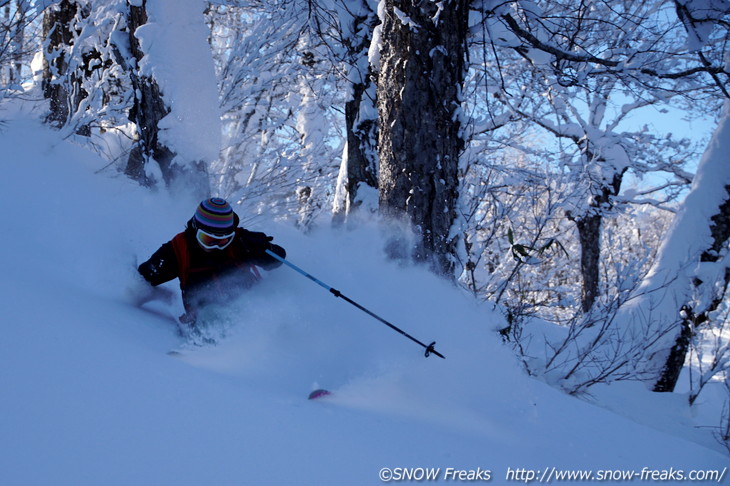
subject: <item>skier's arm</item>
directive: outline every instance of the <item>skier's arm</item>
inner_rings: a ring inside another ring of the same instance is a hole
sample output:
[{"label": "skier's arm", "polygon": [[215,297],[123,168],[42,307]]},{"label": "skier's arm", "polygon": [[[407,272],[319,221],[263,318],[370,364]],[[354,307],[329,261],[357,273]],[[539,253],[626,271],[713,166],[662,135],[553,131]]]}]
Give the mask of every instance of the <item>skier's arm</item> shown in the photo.
[{"label": "skier's arm", "polygon": [[171,242],[167,242],[160,247],[147,261],[139,265],[138,270],[145,280],[154,286],[156,286],[178,277],[178,273],[177,262],[173,247]]}]

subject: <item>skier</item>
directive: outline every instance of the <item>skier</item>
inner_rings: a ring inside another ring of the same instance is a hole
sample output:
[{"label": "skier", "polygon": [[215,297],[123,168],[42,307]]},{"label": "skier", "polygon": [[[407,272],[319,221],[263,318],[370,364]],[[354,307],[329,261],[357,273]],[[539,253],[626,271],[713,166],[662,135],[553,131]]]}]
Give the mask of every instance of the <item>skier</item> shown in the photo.
[{"label": "skier", "polygon": [[187,224],[186,229],[161,246],[148,260],[138,266],[138,271],[147,283],[142,282],[132,292],[134,301],[138,305],[164,295],[164,290],[152,288],[178,277],[185,311],[179,320],[183,323],[194,326],[201,310],[211,305],[224,304],[260,279],[259,267],[270,271],[282,263],[267,254],[267,249],[285,259],[286,253],[283,248],[270,242],[274,238],[261,232],[254,232],[238,227],[239,218],[225,199],[214,197],[202,201]]}]

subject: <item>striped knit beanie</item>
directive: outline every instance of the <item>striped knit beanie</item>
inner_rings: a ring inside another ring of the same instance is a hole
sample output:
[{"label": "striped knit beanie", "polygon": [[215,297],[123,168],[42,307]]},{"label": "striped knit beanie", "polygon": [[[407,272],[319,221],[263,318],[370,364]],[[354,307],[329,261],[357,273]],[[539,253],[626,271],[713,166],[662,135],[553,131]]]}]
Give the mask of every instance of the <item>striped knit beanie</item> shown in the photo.
[{"label": "striped knit beanie", "polygon": [[210,233],[222,235],[231,233],[235,227],[235,222],[234,213],[231,207],[227,201],[221,198],[214,197],[205,200],[200,203],[193,217],[196,227],[197,228]]}]

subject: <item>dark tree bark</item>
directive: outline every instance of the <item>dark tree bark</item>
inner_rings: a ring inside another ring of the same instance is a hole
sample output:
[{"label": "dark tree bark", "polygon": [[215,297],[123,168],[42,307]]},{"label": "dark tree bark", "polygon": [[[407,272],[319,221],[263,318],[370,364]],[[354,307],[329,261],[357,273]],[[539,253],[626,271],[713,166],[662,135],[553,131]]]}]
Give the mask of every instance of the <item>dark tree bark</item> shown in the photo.
[{"label": "dark tree bark", "polygon": [[85,77],[90,75],[87,62],[94,55],[89,53],[73,59],[70,54],[74,46],[75,37],[82,35],[84,21],[89,15],[89,7],[80,5],[74,0],[63,0],[45,10],[42,24],[43,36],[45,40],[42,83],[43,95],[49,102],[49,111],[45,122],[56,128],[60,128],[76,122],[72,128],[77,135],[90,136],[91,130],[87,123],[73,120],[83,102],[89,94],[84,88]]},{"label": "dark tree bark", "polygon": [[685,361],[693,333],[693,317],[690,309],[684,309],[687,312],[688,318],[681,321],[679,325],[679,331],[674,345],[670,350],[665,364],[657,381],[654,386],[653,391],[658,392],[672,392],[674,389],[678,380]]},{"label": "dark tree bark", "polygon": [[468,26],[468,0],[454,0],[439,2],[414,2],[410,0],[386,0],[382,36],[381,64],[378,87],[379,135],[379,179],[380,209],[384,215],[398,219],[406,218],[416,231],[418,239],[411,253],[416,260],[428,262],[437,273],[448,275],[452,274],[454,241],[449,234],[455,218],[455,206],[458,194],[458,160],[464,146],[459,115],[461,101],[460,96],[465,74],[465,48]]},{"label": "dark tree bark", "polygon": [[[345,186],[346,203],[337,209],[333,219],[335,223],[341,223],[348,215],[359,207],[358,190],[362,185],[376,189],[378,185],[377,174],[377,121],[365,114],[376,111],[375,90],[373,83],[373,74],[368,68],[368,72],[358,72],[359,79],[352,79],[352,97],[345,105],[345,114],[347,145],[346,157],[347,167]],[[354,17],[352,31],[360,34],[353,44],[351,39],[346,39],[346,47],[350,64],[356,66],[364,64],[361,60],[367,57],[377,16],[371,11],[371,15]]]},{"label": "dark tree bark", "polygon": [[69,84],[65,81],[69,74],[69,61],[64,48],[72,44],[74,36],[71,27],[78,10],[77,4],[72,0],[63,0],[57,4],[45,9],[42,25],[42,34],[47,44],[44,50],[42,85],[44,97],[49,100],[49,112],[45,121],[52,126],[59,128],[67,122],[70,114],[70,99]]},{"label": "dark tree bark", "polygon": [[[567,217],[575,223],[578,231],[581,250],[581,264],[582,290],[581,305],[584,313],[590,312],[599,294],[600,286],[601,228],[605,211],[613,206],[612,198],[619,193],[623,178],[624,171],[615,174],[609,184],[602,183],[598,190],[598,194],[594,194],[589,208],[583,215],[577,216],[569,213]],[[589,152],[588,156],[593,157]]]},{"label": "dark tree bark", "polygon": [[600,243],[602,221],[603,217],[599,214],[590,214],[576,221],[576,226],[578,230],[581,253],[581,269],[582,281],[581,304],[583,312],[586,313],[592,308],[598,295],[599,289],[599,267],[601,250]]},{"label": "dark tree bark", "polygon": [[137,129],[136,140],[130,152],[125,172],[129,176],[145,185],[151,185],[155,182],[148,177],[145,170],[145,165],[152,160],[158,164],[164,180],[167,185],[173,180],[174,175],[171,162],[175,155],[172,150],[159,141],[158,122],[170,112],[163,99],[157,82],[151,77],[140,74],[136,67],[144,56],[138,40],[135,35],[136,30],[147,22],[146,1],[140,6],[129,5],[129,21],[128,21],[130,48],[133,56],[137,61],[136,65],[129,67],[130,75],[135,94],[134,103],[129,115],[130,120],[135,123]]},{"label": "dark tree bark", "polygon": [[353,93],[353,98],[345,104],[345,114],[347,141],[347,180],[346,184],[347,202],[347,213],[355,210],[358,206],[358,190],[361,184],[374,188],[378,188],[377,169],[375,158],[377,125],[375,120],[361,119],[361,108],[363,103],[373,104],[366,96],[371,87],[371,83],[369,79],[365,82],[352,85]]}]

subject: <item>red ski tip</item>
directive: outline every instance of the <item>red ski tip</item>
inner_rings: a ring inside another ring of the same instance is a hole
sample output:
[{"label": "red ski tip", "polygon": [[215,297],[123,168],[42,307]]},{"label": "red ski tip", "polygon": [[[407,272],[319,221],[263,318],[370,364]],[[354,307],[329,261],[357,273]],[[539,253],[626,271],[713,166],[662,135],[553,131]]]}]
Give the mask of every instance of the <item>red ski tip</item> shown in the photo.
[{"label": "red ski tip", "polygon": [[313,391],[309,394],[308,399],[313,400],[311,399],[316,399],[327,396],[332,394],[328,390],[322,389],[318,389]]}]

